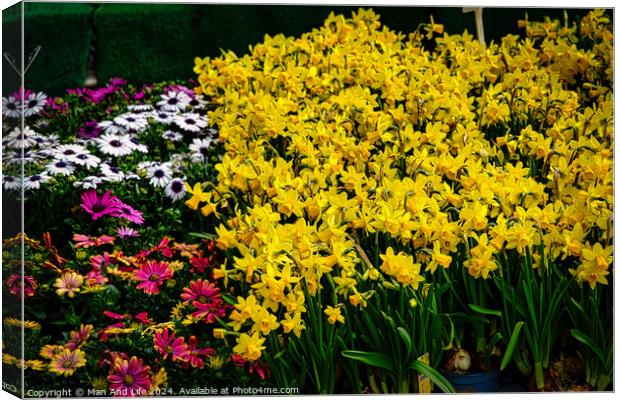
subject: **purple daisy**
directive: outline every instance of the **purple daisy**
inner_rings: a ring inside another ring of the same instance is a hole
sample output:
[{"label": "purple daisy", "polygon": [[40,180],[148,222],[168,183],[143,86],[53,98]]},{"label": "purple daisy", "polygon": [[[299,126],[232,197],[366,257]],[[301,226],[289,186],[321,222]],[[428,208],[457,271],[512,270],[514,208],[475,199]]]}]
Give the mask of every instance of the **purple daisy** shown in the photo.
[{"label": "purple daisy", "polygon": [[119,228],[118,228],[116,232],[117,232],[119,238],[124,239],[140,236],[139,232],[132,228],[123,226]]},{"label": "purple daisy", "polygon": [[114,214],[114,216],[120,218],[124,218],[131,222],[139,225],[143,223],[144,221],[142,212],[135,209],[129,205],[119,201],[118,209]]},{"label": "purple daisy", "polygon": [[101,132],[98,121],[92,120],[87,122],[79,129],[78,136],[84,139],[90,139],[98,137]]}]

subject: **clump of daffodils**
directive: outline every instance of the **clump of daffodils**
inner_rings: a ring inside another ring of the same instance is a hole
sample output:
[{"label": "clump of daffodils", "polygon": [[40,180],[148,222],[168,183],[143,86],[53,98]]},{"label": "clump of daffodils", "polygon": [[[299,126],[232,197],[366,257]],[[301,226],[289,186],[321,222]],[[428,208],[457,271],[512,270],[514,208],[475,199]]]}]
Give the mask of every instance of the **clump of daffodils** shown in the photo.
[{"label": "clump of daffodils", "polygon": [[432,52],[423,47],[424,33],[416,32],[406,36],[383,27],[374,12],[361,10],[349,18],[331,14],[322,27],[300,37],[268,36],[241,58],[230,52],[216,58],[196,58],[194,71],[198,74],[198,93],[208,96],[216,107],[207,117],[219,130],[226,152],[216,168],[219,174],[216,185],[195,185],[187,204],[207,216],[214,212],[220,219],[217,246],[235,256],[214,272],[224,283],[241,282],[246,289],[230,316],[232,328],[242,332],[235,351],[254,361],[262,349],[262,338],[281,328],[299,335],[303,326],[305,288],[312,297],[330,284],[338,302],[324,305],[330,323],[343,322],[333,306],[346,302],[362,308],[372,293],[365,284],[372,270],[371,281],[420,288],[445,268],[466,268],[471,277],[487,279],[499,270],[498,255],[503,252],[532,253],[535,269],[558,260],[577,281],[591,285],[606,284],[612,259],[613,168],[612,39],[609,21],[602,12],[594,11],[577,26],[552,22],[537,25],[522,21],[528,37],[508,36],[485,47],[468,34],[448,35],[435,24],[425,30],[436,46]]}]

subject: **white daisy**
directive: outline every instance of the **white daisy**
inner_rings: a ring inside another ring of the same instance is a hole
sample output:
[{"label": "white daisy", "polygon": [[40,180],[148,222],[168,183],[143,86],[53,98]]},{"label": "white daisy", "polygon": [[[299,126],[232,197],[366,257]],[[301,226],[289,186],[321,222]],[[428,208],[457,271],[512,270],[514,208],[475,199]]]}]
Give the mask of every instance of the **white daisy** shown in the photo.
[{"label": "white daisy", "polygon": [[121,181],[125,179],[125,173],[116,167],[103,162],[99,167],[101,174],[100,179],[103,179],[116,182]]},{"label": "white daisy", "polygon": [[205,162],[208,160],[209,150],[211,147],[213,140],[209,138],[199,139],[201,138],[195,138],[190,145],[189,148],[192,151],[191,156],[192,161],[197,162]]},{"label": "white daisy", "polygon": [[24,178],[23,186],[25,191],[32,190],[36,190],[40,188],[41,184],[43,184],[49,181],[50,177],[48,175],[42,174],[36,174],[31,176],[25,177]]},{"label": "white daisy", "polygon": [[14,97],[16,96],[11,96],[7,97],[2,97],[2,113],[5,117],[10,118],[19,118],[21,115],[21,102]]},{"label": "white daisy", "polygon": [[116,157],[126,156],[132,153],[134,149],[134,145],[127,136],[114,134],[106,133],[95,139],[97,143],[99,149],[102,153]]},{"label": "white daisy", "polygon": [[72,175],[75,171],[75,167],[72,163],[61,160],[55,160],[45,166],[46,170],[50,175],[60,175],[67,176]]},{"label": "white daisy", "polygon": [[96,167],[101,163],[101,159],[98,157],[92,154],[88,153],[88,154],[84,153],[82,154],[77,154],[79,155],[75,156],[75,160],[74,163],[78,165],[84,166],[88,169],[90,169]]},{"label": "white daisy", "polygon": [[138,114],[138,115],[144,113],[149,112],[153,110],[153,106],[146,104],[136,104],[134,105],[129,105],[127,108],[131,113]]},{"label": "white daisy", "polygon": [[98,185],[104,181],[100,178],[96,176],[86,176],[82,181],[78,181],[74,182],[73,186],[76,187],[80,187],[83,189],[96,189]]},{"label": "white daisy", "polygon": [[135,114],[129,113],[118,116],[113,120],[114,124],[121,126],[128,131],[135,131],[139,132],[144,130],[148,128],[148,121],[144,118]]},{"label": "white daisy", "polygon": [[142,153],[148,153],[148,148],[146,145],[139,143],[138,139],[135,137],[130,137],[129,140],[131,144],[133,147],[133,149]]},{"label": "white daisy", "polygon": [[159,110],[161,111],[155,111],[151,113],[151,117],[155,119],[155,121],[162,124],[167,125],[171,124],[173,122],[173,118],[175,114],[167,111]]},{"label": "white daisy", "polygon": [[53,148],[48,151],[44,150],[41,153],[45,154],[46,153],[55,158],[61,160],[75,163],[77,155],[82,154],[89,154],[89,152],[84,146],[77,144],[62,144]]},{"label": "white daisy", "polygon": [[31,163],[37,161],[40,157],[36,154],[27,149],[15,149],[7,152],[7,154],[3,156],[4,161],[10,164],[22,164],[20,163],[26,164]]},{"label": "white daisy", "polygon": [[107,121],[102,121],[98,123],[98,126],[102,129],[103,133],[120,134],[118,133],[122,134],[126,133],[126,130],[121,126],[116,124],[112,121],[106,120]]},{"label": "white daisy", "polygon": [[186,189],[185,184],[182,179],[178,178],[174,178],[167,184],[165,188],[165,192],[166,196],[170,198],[175,202],[184,198],[186,194]]},{"label": "white daisy", "polygon": [[192,99],[190,100],[189,105],[191,107],[198,110],[200,109],[204,109],[208,103],[204,100],[202,95],[197,95]]},{"label": "white daisy", "polygon": [[178,112],[182,111],[186,109],[191,99],[187,94],[183,92],[170,91],[166,94],[161,94],[161,100],[156,104],[160,109],[173,112]]},{"label": "white daisy", "polygon": [[197,133],[208,126],[208,123],[206,118],[196,113],[187,113],[175,116],[174,121],[177,126],[186,131]]},{"label": "white daisy", "polygon": [[3,176],[3,180],[4,188],[7,190],[14,190],[16,191],[21,189],[21,181],[17,177],[9,176],[5,176],[7,175]]},{"label": "white daisy", "polygon": [[170,182],[172,178],[170,169],[164,164],[160,165],[156,165],[151,167],[147,170],[147,178],[151,180],[149,180],[150,184],[156,187],[164,187]]},{"label": "white daisy", "polygon": [[36,143],[35,139],[38,134],[27,126],[24,126],[23,134],[20,127],[16,127],[8,136],[9,141],[8,146],[15,149],[28,148],[33,147]]},{"label": "white daisy", "polygon": [[41,92],[37,93],[31,93],[28,97],[24,103],[24,113],[25,117],[27,117],[39,114],[42,109],[46,105],[47,97],[44,93]]},{"label": "white daisy", "polygon": [[169,140],[173,142],[178,142],[182,140],[183,139],[183,135],[177,132],[170,130],[166,131],[162,133],[162,138],[166,140]]}]

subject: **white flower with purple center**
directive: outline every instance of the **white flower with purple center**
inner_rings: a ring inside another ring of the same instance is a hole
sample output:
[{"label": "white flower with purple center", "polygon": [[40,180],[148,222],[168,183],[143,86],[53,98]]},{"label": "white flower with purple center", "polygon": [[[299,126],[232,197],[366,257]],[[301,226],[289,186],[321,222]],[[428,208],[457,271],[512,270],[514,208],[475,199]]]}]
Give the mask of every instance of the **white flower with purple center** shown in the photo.
[{"label": "white flower with purple center", "polygon": [[104,163],[99,166],[100,175],[99,178],[111,181],[117,182],[121,181],[125,179],[125,173],[121,170],[115,166],[105,163]]},{"label": "white flower with purple center", "polygon": [[105,133],[116,134],[122,134],[126,133],[126,129],[123,127],[114,123],[114,121],[105,120],[107,121],[102,121],[98,123],[98,127]]},{"label": "white flower with purple center", "polygon": [[16,191],[21,189],[21,181],[18,177],[4,175],[3,178],[3,184],[5,189],[7,190],[11,190]]},{"label": "white flower with purple center", "polygon": [[145,145],[140,143],[136,137],[130,137],[129,140],[131,143],[133,147],[133,149],[137,151],[145,154],[148,153],[148,147]]},{"label": "white flower with purple center", "polygon": [[45,166],[46,170],[50,175],[60,175],[67,176],[72,175],[75,171],[75,167],[72,163],[61,160],[55,160]]},{"label": "white flower with purple center", "polygon": [[2,97],[2,113],[5,117],[10,118],[19,118],[21,115],[21,102],[13,96],[7,97]]},{"label": "white flower with purple center", "polygon": [[47,100],[47,96],[44,93],[41,92],[37,93],[32,93],[29,95],[24,103],[24,113],[25,117],[27,117],[39,114],[46,104]]},{"label": "white flower with purple center", "polygon": [[182,140],[183,139],[183,135],[177,132],[170,130],[166,131],[162,133],[162,138],[166,140],[169,140],[173,142],[178,142]]},{"label": "white flower with purple center", "polygon": [[168,125],[172,123],[175,114],[164,110],[158,110],[160,111],[156,111],[152,112],[150,116],[155,119],[156,122],[166,125]]},{"label": "white flower with purple center", "polygon": [[43,174],[36,174],[31,176],[25,177],[23,182],[24,190],[28,191],[31,190],[38,190],[41,186],[41,184],[47,183],[50,179],[49,175]]},{"label": "white flower with purple center", "polygon": [[100,158],[92,154],[88,153],[82,153],[84,154],[79,154],[75,156],[75,161],[73,162],[77,165],[84,166],[88,169],[94,168],[98,166],[101,162]]},{"label": "white flower with purple center", "polygon": [[74,182],[73,186],[75,187],[79,187],[83,189],[96,189],[99,184],[105,181],[99,177],[95,176],[86,176],[82,181],[78,181]]},{"label": "white flower with purple center", "polygon": [[174,123],[179,127],[185,131],[190,132],[197,133],[204,129],[208,127],[208,122],[206,118],[196,113],[184,113],[186,114],[181,114],[174,117]]},{"label": "white flower with purple center", "polygon": [[150,112],[153,110],[153,106],[152,106],[148,104],[136,104],[134,105],[129,105],[127,108],[131,113],[141,115],[141,114]]},{"label": "white flower with purple center", "polygon": [[20,127],[16,127],[7,137],[9,139],[8,146],[15,149],[29,148],[36,145],[36,139],[39,135],[33,130],[28,126],[24,126],[23,134]]},{"label": "white flower with purple center", "polygon": [[194,109],[201,110],[199,109],[204,109],[208,103],[204,100],[202,95],[197,95],[192,99],[190,101],[188,105]]},{"label": "white flower with purple center", "polygon": [[156,187],[165,187],[169,183],[172,178],[171,174],[172,174],[168,166],[163,164],[159,164],[161,165],[157,165],[150,167],[147,171],[147,177],[149,180],[150,184]]},{"label": "white flower with purple center", "polygon": [[78,144],[61,144],[50,150],[49,155],[57,159],[75,163],[77,155],[82,154],[87,154],[91,153],[83,146]]},{"label": "white flower with purple center", "polygon": [[201,139],[199,138],[195,138],[190,145],[189,148],[192,152],[191,153],[191,157],[192,161],[197,162],[207,162],[208,158],[213,140],[209,138],[205,138]]},{"label": "white flower with purple center", "polygon": [[104,134],[94,140],[98,143],[97,144],[99,149],[102,153],[116,157],[120,157],[128,155],[132,153],[135,148],[134,144],[131,141],[128,137],[124,135],[112,134]]},{"label": "white flower with purple center", "polygon": [[186,189],[185,184],[183,180],[179,178],[174,178],[167,184],[165,188],[165,192],[166,196],[173,200],[175,202],[184,198],[186,194]]},{"label": "white flower with purple center", "polygon": [[148,123],[147,119],[141,116],[131,113],[120,115],[113,119],[115,124],[123,127],[128,131],[134,131],[139,132],[143,131],[148,128]]},{"label": "white flower with purple center", "polygon": [[167,111],[176,112],[180,112],[186,109],[191,99],[187,94],[183,92],[179,92],[172,90],[167,93],[161,95],[161,99],[156,105],[161,109]]}]

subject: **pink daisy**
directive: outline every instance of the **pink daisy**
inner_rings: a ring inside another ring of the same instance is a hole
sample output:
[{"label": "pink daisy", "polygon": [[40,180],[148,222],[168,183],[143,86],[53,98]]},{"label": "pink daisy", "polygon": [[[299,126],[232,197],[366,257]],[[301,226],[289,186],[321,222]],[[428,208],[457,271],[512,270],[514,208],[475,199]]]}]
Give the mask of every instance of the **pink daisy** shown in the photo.
[{"label": "pink daisy", "polygon": [[195,301],[204,304],[213,302],[216,299],[220,300],[220,294],[219,296],[220,289],[216,287],[213,283],[210,283],[206,280],[199,279],[191,282],[190,281],[189,288],[183,288],[183,292],[180,296],[183,301],[184,299],[184,304],[187,304],[191,301]]},{"label": "pink daisy", "polygon": [[193,302],[194,307],[198,310],[192,313],[192,317],[197,319],[201,319],[207,323],[213,323],[216,321],[216,317],[224,317],[227,306],[223,302],[220,298],[215,298],[211,303],[203,304],[196,301]]},{"label": "pink daisy", "polygon": [[143,362],[134,355],[130,360],[125,360],[118,357],[115,361],[113,369],[108,377],[110,384],[110,388],[113,392],[115,396],[129,397],[136,396],[142,396],[147,395],[152,383],[149,374],[149,367],[143,365]]},{"label": "pink daisy", "polygon": [[110,191],[106,191],[101,197],[98,197],[96,190],[92,189],[83,193],[81,197],[82,201],[81,207],[92,216],[92,220],[96,220],[102,216],[114,214],[120,212],[119,207],[120,201],[116,196],[111,195]]},{"label": "pink daisy", "polygon": [[197,348],[197,340],[195,336],[190,336],[188,340],[189,353],[187,357],[187,361],[193,368],[197,368],[202,369],[204,366],[204,357],[210,357],[215,354],[215,349],[210,347],[204,348]]},{"label": "pink daisy", "polygon": [[160,332],[155,332],[154,339],[154,348],[162,355],[164,360],[170,355],[173,361],[187,361],[189,354],[189,348],[183,337],[175,338],[176,334],[174,333],[170,334],[167,328]]},{"label": "pink daisy", "polygon": [[142,282],[137,285],[137,289],[143,289],[146,294],[158,294],[160,286],[167,280],[169,280],[173,275],[174,271],[167,262],[152,261],[148,261],[139,268],[134,274],[135,279]]}]

